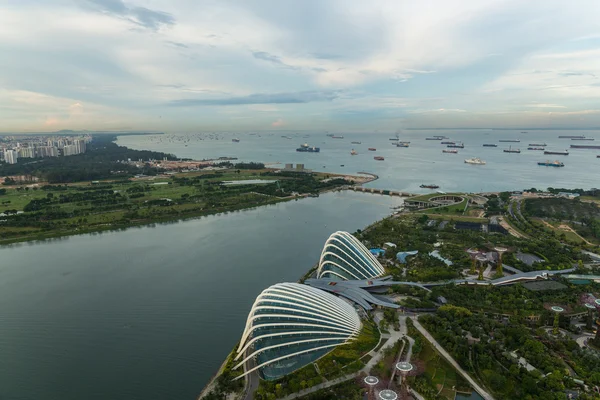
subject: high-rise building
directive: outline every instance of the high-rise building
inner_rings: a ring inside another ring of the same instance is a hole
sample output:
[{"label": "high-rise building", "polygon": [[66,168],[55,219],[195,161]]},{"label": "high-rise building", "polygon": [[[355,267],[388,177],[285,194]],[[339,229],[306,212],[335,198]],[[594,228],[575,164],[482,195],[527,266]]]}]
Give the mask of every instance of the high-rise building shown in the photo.
[{"label": "high-rise building", "polygon": [[6,163],[11,164],[16,164],[18,159],[18,155],[16,150],[5,150],[4,155],[4,159]]}]

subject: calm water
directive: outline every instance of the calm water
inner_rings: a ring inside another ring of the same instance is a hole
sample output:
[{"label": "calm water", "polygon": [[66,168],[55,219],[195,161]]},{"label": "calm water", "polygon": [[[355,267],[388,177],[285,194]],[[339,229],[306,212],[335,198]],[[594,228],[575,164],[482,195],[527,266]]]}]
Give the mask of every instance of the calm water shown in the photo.
[{"label": "calm water", "polygon": [[54,241],[0,248],[0,400],[30,400],[51,399],[72,400],[195,399],[241,334],[247,313],[258,293],[271,284],[283,281],[295,281],[317,262],[323,242],[335,230],[354,231],[388,215],[403,200],[384,196],[345,192],[326,195],[239,212],[153,227],[133,228],[125,231],[79,236]]},{"label": "calm water", "polygon": [[[126,136],[119,137],[118,143],[132,148],[156,150],[173,153],[181,157],[199,159],[223,156],[237,157],[241,160],[271,163],[304,163],[306,168],[342,173],[373,172],[381,178],[369,185],[373,187],[402,190],[417,193],[425,191],[418,187],[424,183],[436,183],[445,191],[490,191],[553,187],[582,188],[598,187],[600,183],[600,159],[596,158],[600,150],[584,150],[570,149],[570,156],[546,155],[539,151],[527,151],[528,144],[546,142],[548,150],[566,150],[571,144],[600,145],[600,131],[530,131],[526,134],[518,131],[470,130],[465,131],[449,130],[405,131],[399,140],[411,141],[410,148],[397,148],[391,145],[389,134],[343,134],[344,139],[332,139],[323,132],[310,134],[268,133],[258,135],[240,134],[218,134],[220,140],[199,140],[199,134],[177,135]],[[426,136],[445,135],[453,141],[463,141],[466,147],[457,154],[443,154],[442,149],[447,147],[438,142],[425,140]],[[299,153],[294,150],[303,143],[322,148],[320,153]],[[536,162],[557,159],[565,163],[565,168],[541,167]],[[558,135],[582,135],[596,138],[596,141],[572,141],[568,139],[558,139]],[[478,157],[486,161],[487,165],[481,166],[464,164],[464,158]],[[522,149],[520,154],[505,153],[501,150],[510,146]],[[499,139],[520,139],[521,143],[498,143]],[[482,147],[483,142],[499,144],[496,148]],[[372,158],[377,155],[385,156],[385,161],[376,161]],[[235,144],[230,140],[237,136],[241,141]],[[353,148],[360,154],[354,156],[349,155]],[[281,138],[282,134],[291,135],[292,139]],[[376,152],[367,151],[368,147],[376,147]],[[358,140],[362,144],[351,144]]]}]

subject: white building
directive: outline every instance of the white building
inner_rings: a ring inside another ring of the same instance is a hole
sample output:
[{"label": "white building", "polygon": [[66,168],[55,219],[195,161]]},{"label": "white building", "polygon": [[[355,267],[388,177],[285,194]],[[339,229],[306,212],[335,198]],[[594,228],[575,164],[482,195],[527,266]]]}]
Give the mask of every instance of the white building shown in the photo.
[{"label": "white building", "polygon": [[16,150],[5,150],[4,155],[4,159],[6,163],[11,164],[16,164],[18,159],[18,154]]}]

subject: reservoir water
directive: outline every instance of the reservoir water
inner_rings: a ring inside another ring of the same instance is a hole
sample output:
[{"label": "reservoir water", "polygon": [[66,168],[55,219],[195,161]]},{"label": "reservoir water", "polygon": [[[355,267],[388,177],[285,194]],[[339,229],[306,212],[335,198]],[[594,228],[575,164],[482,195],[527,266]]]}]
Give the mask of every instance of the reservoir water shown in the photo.
[{"label": "reservoir water", "polygon": [[19,244],[0,248],[0,400],[60,399],[65,400],[134,400],[195,399],[240,337],[247,314],[256,296],[269,285],[284,281],[295,281],[317,262],[321,248],[328,235],[337,230],[356,231],[390,214],[390,207],[400,205],[402,198],[347,192],[333,192],[321,196],[243,211],[151,227],[132,228],[124,231],[77,236],[44,242]]},{"label": "reservoir water", "polygon": [[[156,150],[175,154],[180,157],[198,159],[222,157],[236,157],[240,160],[273,163],[282,167],[286,163],[303,163],[305,167],[319,171],[353,174],[363,171],[379,174],[379,179],[367,185],[372,187],[420,193],[429,191],[418,187],[422,184],[437,184],[443,192],[458,191],[477,192],[527,189],[533,187],[544,189],[548,187],[581,188],[591,188],[600,186],[600,158],[596,158],[600,150],[584,149],[569,149],[571,144],[593,145],[600,143],[600,131],[577,131],[543,130],[526,132],[506,130],[407,130],[400,135],[400,140],[411,142],[409,148],[398,148],[392,145],[393,134],[371,133],[343,133],[344,139],[336,139],[326,136],[325,132],[311,133],[293,133],[287,132],[247,134],[234,133],[200,134],[181,134],[130,136],[119,136],[117,143],[131,148]],[[447,147],[438,141],[425,139],[435,135],[445,135],[452,141],[463,142],[465,147],[456,154],[441,153]],[[568,156],[544,155],[542,151],[527,150],[529,143],[546,143],[547,150],[558,151],[570,150]],[[304,143],[321,148],[319,153],[296,152],[296,148]],[[538,166],[536,162],[562,160],[566,166],[562,168]],[[596,141],[572,141],[568,139],[558,139],[558,135],[583,135]],[[486,161],[486,165],[465,165],[464,159],[478,157]],[[509,147],[521,149],[521,154],[503,153]],[[483,147],[484,143],[496,143],[498,147]],[[498,142],[500,140],[520,140],[519,143]],[[385,161],[375,161],[373,156],[383,156]],[[231,142],[233,137],[241,139],[239,143]],[[356,150],[359,155],[351,156],[352,149]],[[376,147],[376,152],[367,149]]]}]

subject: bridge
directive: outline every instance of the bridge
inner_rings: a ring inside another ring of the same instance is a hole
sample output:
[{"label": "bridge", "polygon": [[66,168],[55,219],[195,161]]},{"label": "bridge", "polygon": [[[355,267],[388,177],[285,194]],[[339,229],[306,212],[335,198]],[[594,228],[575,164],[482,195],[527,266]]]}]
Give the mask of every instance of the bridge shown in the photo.
[{"label": "bridge", "polygon": [[342,189],[360,192],[385,195],[403,197],[412,197],[417,195],[405,192],[383,189],[372,188],[368,188],[361,186],[347,186]]}]

